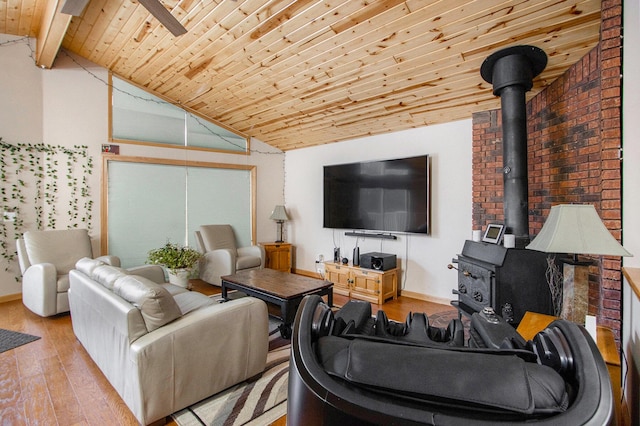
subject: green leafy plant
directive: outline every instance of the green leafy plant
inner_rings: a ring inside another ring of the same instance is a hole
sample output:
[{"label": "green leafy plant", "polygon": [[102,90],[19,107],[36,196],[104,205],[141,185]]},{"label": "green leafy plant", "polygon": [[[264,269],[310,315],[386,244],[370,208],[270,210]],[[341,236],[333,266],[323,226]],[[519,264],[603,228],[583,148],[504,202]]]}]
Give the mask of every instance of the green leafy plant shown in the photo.
[{"label": "green leafy plant", "polygon": [[181,246],[174,243],[167,242],[163,247],[152,250],[148,252],[147,264],[154,264],[161,265],[165,267],[175,274],[179,269],[191,269],[196,266],[202,255],[201,253],[194,249],[186,246]]}]

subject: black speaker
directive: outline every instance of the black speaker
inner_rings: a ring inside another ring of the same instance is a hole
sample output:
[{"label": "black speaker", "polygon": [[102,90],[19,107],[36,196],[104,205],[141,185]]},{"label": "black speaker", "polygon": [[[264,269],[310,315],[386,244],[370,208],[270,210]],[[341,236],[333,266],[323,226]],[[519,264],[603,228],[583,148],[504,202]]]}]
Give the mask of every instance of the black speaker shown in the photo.
[{"label": "black speaker", "polygon": [[372,253],[367,253],[360,256],[360,266],[364,268],[384,271],[396,268],[396,255],[376,252],[370,252]]}]

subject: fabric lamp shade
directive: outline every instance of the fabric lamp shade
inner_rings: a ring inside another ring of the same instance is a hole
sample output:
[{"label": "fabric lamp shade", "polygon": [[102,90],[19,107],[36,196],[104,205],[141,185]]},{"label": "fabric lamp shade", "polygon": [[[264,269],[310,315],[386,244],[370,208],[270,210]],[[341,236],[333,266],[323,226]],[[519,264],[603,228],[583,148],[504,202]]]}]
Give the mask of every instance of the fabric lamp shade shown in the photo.
[{"label": "fabric lamp shade", "polygon": [[277,239],[275,243],[280,243],[284,242],[283,237],[283,223],[290,219],[283,205],[276,205],[269,219],[276,221],[278,225],[279,230]]},{"label": "fabric lamp shade", "polygon": [[[552,278],[556,273],[548,273],[549,286],[553,300],[555,313],[563,318],[584,325],[589,308],[589,274],[588,265],[592,262],[579,262],[576,255],[611,256],[632,256],[611,234],[598,215],[593,205],[567,204],[553,206],[540,232],[526,248],[548,253],[573,254],[573,259],[564,260],[562,279],[557,281]],[[553,270],[552,262],[549,267]]]},{"label": "fabric lamp shade", "polygon": [[540,232],[526,248],[548,253],[558,253],[615,256],[632,256],[611,234],[599,217],[593,205],[563,204],[552,207],[549,215]]},{"label": "fabric lamp shade", "polygon": [[271,220],[280,221],[285,221],[290,220],[290,219],[283,205],[276,205],[270,217]]}]

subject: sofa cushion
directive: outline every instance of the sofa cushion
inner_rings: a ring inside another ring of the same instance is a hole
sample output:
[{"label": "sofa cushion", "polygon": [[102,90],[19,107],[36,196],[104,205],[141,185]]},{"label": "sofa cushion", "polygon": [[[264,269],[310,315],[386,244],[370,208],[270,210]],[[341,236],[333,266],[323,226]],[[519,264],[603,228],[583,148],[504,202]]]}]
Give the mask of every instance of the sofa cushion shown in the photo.
[{"label": "sofa cushion", "polygon": [[30,264],[49,263],[54,265],[59,275],[68,274],[71,269],[73,269],[77,260],[84,257],[92,257],[92,249],[90,240],[87,229],[70,229],[66,230],[28,231],[24,233],[24,241]]},{"label": "sofa cushion", "polygon": [[69,274],[64,274],[66,275],[58,275],[57,277],[56,288],[56,292],[59,293],[64,293],[69,291],[70,285]]},{"label": "sofa cushion", "polygon": [[93,273],[91,274],[91,278],[99,283],[109,290],[113,291],[114,286],[116,281],[120,278],[124,276],[128,275],[128,272],[122,268],[104,264],[96,267],[93,269]]},{"label": "sofa cushion", "polygon": [[174,295],[175,302],[176,302],[183,316],[184,315],[202,307],[211,305],[217,303],[210,298],[203,294],[193,291],[186,291]]},{"label": "sofa cushion", "polygon": [[140,310],[146,325],[148,331],[150,332],[180,317],[181,312],[173,297],[163,286],[145,278],[133,275],[125,275],[117,279],[113,288],[114,293],[118,295],[132,304]]},{"label": "sofa cushion", "polygon": [[83,273],[88,276],[91,277],[95,268],[106,264],[103,261],[94,259],[88,257],[84,257],[77,261],[75,265],[75,268]]},{"label": "sofa cushion", "polygon": [[221,249],[228,249],[235,255],[237,250],[235,237],[233,229],[230,225],[202,225],[199,229],[201,239],[204,246],[205,252]]},{"label": "sofa cushion", "polygon": [[176,295],[182,293],[189,292],[189,290],[183,287],[168,283],[158,283],[161,285],[175,298]]}]

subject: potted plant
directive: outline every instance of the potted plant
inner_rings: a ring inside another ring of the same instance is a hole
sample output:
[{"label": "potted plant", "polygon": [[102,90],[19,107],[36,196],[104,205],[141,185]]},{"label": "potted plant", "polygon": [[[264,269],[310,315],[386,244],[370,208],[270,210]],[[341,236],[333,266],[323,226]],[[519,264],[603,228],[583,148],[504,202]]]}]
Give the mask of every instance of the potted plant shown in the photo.
[{"label": "potted plant", "polygon": [[191,271],[198,263],[202,255],[200,252],[187,246],[183,246],[173,243],[167,242],[163,247],[151,250],[148,253],[147,263],[161,265],[167,269],[169,277],[169,282],[173,284],[188,288],[188,281]]}]

